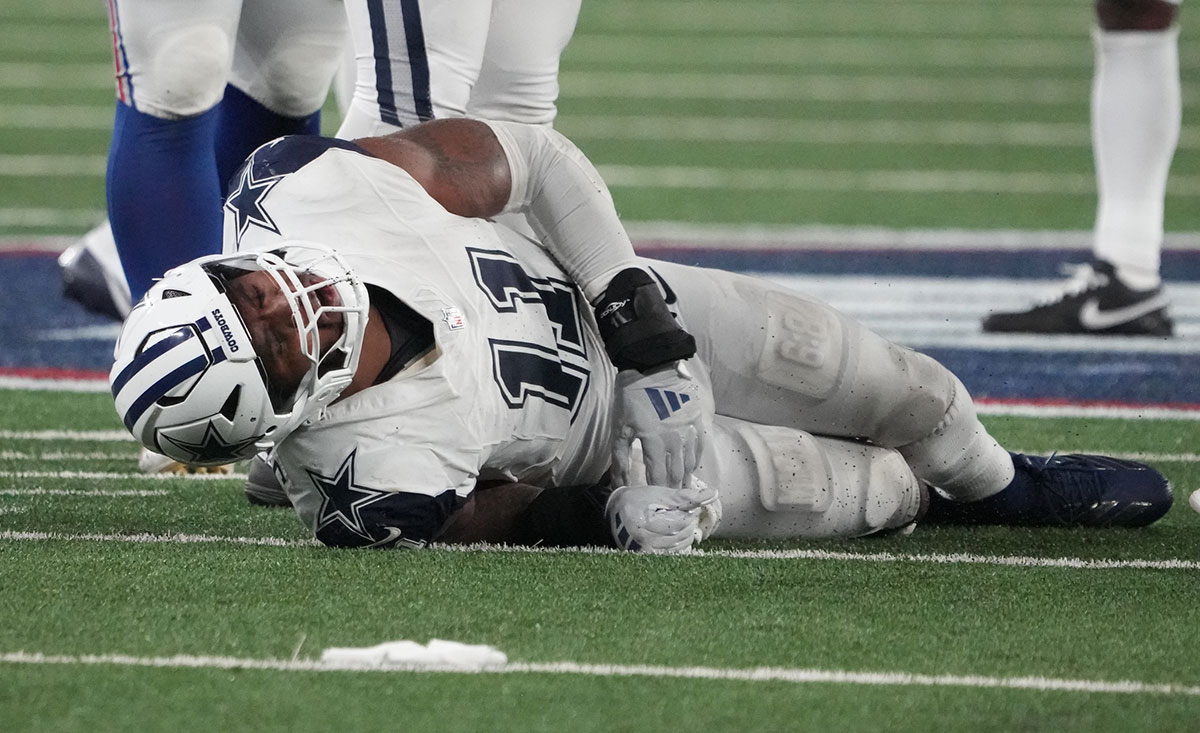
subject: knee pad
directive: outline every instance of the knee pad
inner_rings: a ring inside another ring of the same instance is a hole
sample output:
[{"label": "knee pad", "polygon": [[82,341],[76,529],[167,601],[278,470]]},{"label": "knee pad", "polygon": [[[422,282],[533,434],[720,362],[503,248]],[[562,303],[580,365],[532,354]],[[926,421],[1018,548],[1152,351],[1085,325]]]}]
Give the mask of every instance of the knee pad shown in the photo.
[{"label": "knee pad", "polygon": [[[817,430],[823,433],[867,437],[875,444],[893,448],[927,436],[940,423],[953,397],[953,376],[933,358],[889,342],[826,305],[788,292],[775,290],[766,293],[767,337],[756,370],[761,381],[801,397],[808,402],[807,410],[823,424]],[[743,284],[736,288],[744,298],[754,297],[753,285]]]},{"label": "knee pad", "polygon": [[282,116],[294,118],[306,117],[320,109],[325,100],[341,59],[342,47],[337,34],[314,34],[310,37],[289,37],[287,43],[278,43],[264,58],[246,59],[240,50],[234,61],[230,79],[233,84],[271,111]]},{"label": "knee pad", "polygon": [[920,509],[923,488],[898,452],[852,441],[815,436],[795,429],[722,419],[714,444],[715,454],[699,471],[702,478],[718,488],[723,506],[723,518],[714,535],[721,537],[854,537],[911,524]]},{"label": "knee pad", "polygon": [[[757,373],[764,382],[793,391],[817,401],[828,399],[843,382],[844,365],[847,360],[845,334],[837,316],[831,309],[792,294],[773,290],[765,293],[767,320],[766,342],[760,356]],[[740,282],[734,285],[743,297],[761,297]]]},{"label": "knee pad", "polygon": [[220,26],[213,24],[202,24],[167,29],[153,37],[148,69],[134,78],[135,108],[146,114],[164,119],[175,119],[196,116],[214,107],[222,98],[232,62],[233,45],[229,34]]}]

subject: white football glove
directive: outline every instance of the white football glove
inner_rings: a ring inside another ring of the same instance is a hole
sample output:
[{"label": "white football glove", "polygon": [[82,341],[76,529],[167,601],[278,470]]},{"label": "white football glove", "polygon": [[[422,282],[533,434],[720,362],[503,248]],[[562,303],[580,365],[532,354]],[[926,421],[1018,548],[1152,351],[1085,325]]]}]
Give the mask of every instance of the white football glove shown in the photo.
[{"label": "white football glove", "polygon": [[626,486],[634,480],[631,475],[632,449],[634,441],[640,441],[648,484],[681,489],[686,478],[693,473],[702,455],[711,433],[714,410],[713,397],[710,389],[694,377],[686,361],[679,361],[675,365],[647,374],[632,370],[622,370],[617,374],[612,453],[612,486]]},{"label": "white football glove", "polygon": [[608,499],[605,511],[613,537],[621,549],[657,554],[686,554],[716,528],[721,514],[721,507],[716,490],[693,478],[686,490],[649,485],[623,486],[615,490]]}]

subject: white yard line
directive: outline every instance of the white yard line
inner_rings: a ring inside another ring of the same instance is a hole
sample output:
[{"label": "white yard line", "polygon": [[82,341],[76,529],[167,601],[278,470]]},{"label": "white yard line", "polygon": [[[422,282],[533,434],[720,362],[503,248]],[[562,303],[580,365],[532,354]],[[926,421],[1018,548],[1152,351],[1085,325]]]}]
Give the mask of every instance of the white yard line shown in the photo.
[{"label": "white yard line", "polygon": [[[985,122],[962,120],[807,119],[723,116],[658,117],[654,116],[591,115],[565,119],[559,127],[573,140],[597,139],[625,141],[630,140],[671,142],[752,143],[828,145],[950,145],[970,147],[1006,146],[1044,148],[1091,148],[1090,127],[1085,123],[1043,122]],[[1188,128],[1181,135],[1179,149],[1194,149],[1200,145],[1200,134]],[[0,124],[4,120],[0,107]]]},{"label": "white yard line", "polygon": [[109,386],[106,378],[86,379],[72,379],[4,376],[0,376],[0,389],[67,392],[101,393],[109,391]]},{"label": "white yard line", "polygon": [[1055,678],[1038,676],[1002,677],[983,675],[934,675],[910,672],[881,672],[768,667],[736,668],[603,664],[589,664],[574,662],[511,662],[499,667],[465,670],[443,667],[399,666],[379,667],[298,659],[294,660],[182,655],[155,657],[116,654],[84,655],[47,654],[23,651],[0,653],[0,663],[42,665],[97,665],[133,667],[279,671],[284,672],[453,672],[479,674],[531,674],[698,679],[743,682],[785,682],[799,684],[817,683],[879,686],[954,687],[1191,697],[1200,696],[1200,686],[1176,682],[1117,681]]},{"label": "white yard line", "polygon": [[[103,220],[107,213],[102,209],[56,209],[41,207],[0,207],[0,227],[43,227],[61,230],[73,228],[94,226]],[[55,236],[53,246],[56,251],[61,251],[74,240]],[[8,237],[10,241],[15,240],[25,246],[29,246],[20,238]],[[0,244],[0,251],[5,248]],[[60,247],[58,241],[62,242]]]},{"label": "white yard line", "polygon": [[75,441],[120,442],[134,442],[132,435],[123,430],[104,430],[84,431],[62,430],[40,430],[26,431],[0,430],[0,440]]},{"label": "white yard line", "polygon": [[[843,251],[852,250],[1017,250],[1078,249],[1091,252],[1093,233],[1087,230],[952,229],[898,228],[871,226],[735,224],[696,224],[685,222],[648,220],[624,222],[635,245],[690,249],[734,250],[746,249],[791,251],[813,249]],[[1172,232],[1165,235],[1164,250],[1200,250],[1200,232]]]},{"label": "white yard line", "polygon": [[[967,83],[957,79],[908,74],[880,75],[848,73],[806,73],[802,70],[767,73],[692,72],[576,70],[568,68],[561,73],[562,96],[567,99],[601,98],[666,100],[701,99],[732,101],[828,102],[963,103],[1042,105],[1056,107],[1086,105],[1089,87],[1087,82],[1051,77],[1033,79],[1015,78],[1010,75],[976,78]],[[1200,96],[1200,85],[1183,83],[1184,108],[1190,108]],[[572,52],[583,47],[579,38],[572,42]],[[576,63],[583,61],[576,55]]]},{"label": "white yard line", "polygon": [[0,451],[0,460],[51,461],[80,461],[103,460],[128,460],[133,457],[127,449],[120,452],[90,451],[60,451],[34,452],[7,450]]},{"label": "white yard line", "polygon": [[[1039,171],[932,170],[928,169],[893,170],[842,170],[791,168],[730,168],[710,166],[642,166],[601,164],[597,168],[610,187],[701,190],[896,193],[1075,194],[1095,194],[1095,181],[1093,173],[1062,173]],[[1170,195],[1193,197],[1200,195],[1200,176],[1173,176],[1167,188]]]},{"label": "white yard line", "polygon": [[150,490],[104,490],[98,489],[90,490],[52,489],[37,488],[25,489],[0,488],[0,496],[24,497],[43,496],[68,496],[74,498],[111,498],[169,496],[171,492],[162,489]]},{"label": "white yard line", "polygon": [[72,178],[99,177],[105,175],[108,156],[100,155],[63,155],[41,154],[0,154],[0,177],[63,177]]},{"label": "white yard line", "polygon": [[64,541],[109,542],[137,544],[232,544],[279,547],[303,547],[320,546],[316,540],[288,540],[271,537],[238,537],[192,534],[181,534],[161,535],[145,533],[133,534],[111,534],[89,533],[78,534],[53,532],[4,530],[0,532],[0,541]]},{"label": "white yard line", "polygon": [[38,478],[105,480],[121,480],[125,481],[140,480],[147,480],[156,481],[178,479],[201,481],[230,480],[243,480],[247,479],[247,474],[241,473],[214,474],[210,473],[189,473],[183,474],[161,473],[150,474],[138,472],[92,472],[70,471],[0,471],[0,478],[11,478],[15,479]]},{"label": "white yard line", "polygon": [[[943,553],[849,552],[803,549],[790,550],[724,550],[698,551],[680,561],[687,561],[691,558],[719,558],[761,560],[793,560],[952,565],[988,565],[1023,568],[1062,568],[1096,570],[1129,569],[1179,570],[1200,570],[1200,561],[1177,559],[1145,560],[1090,559],[1066,557],[1054,558],[1018,556],[975,555],[964,553]],[[0,541],[71,541],[146,544],[235,544],[280,547],[301,547],[320,546],[315,540],[288,540],[270,537],[237,537],[195,534],[156,534],[142,533],[133,535],[89,533],[78,534],[56,532],[0,530]],[[491,552],[523,554],[616,554],[621,551],[604,548],[537,548],[484,544],[469,545],[436,545],[435,550],[466,553]]]}]

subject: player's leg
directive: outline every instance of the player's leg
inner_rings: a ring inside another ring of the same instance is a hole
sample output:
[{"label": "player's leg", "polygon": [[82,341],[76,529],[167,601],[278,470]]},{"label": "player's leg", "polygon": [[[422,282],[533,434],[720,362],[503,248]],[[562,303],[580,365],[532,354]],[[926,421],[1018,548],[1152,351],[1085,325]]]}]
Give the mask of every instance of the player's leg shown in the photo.
[{"label": "player's leg", "polygon": [[341,0],[247,0],[243,7],[238,29],[231,72],[222,103],[216,148],[218,173],[223,186],[256,147],[277,137],[290,134],[320,134],[320,112],[341,59],[346,35],[346,14]]},{"label": "player's leg", "polygon": [[581,0],[494,0],[491,20],[480,73],[471,93],[468,112],[472,117],[551,125],[555,118],[559,84],[558,79],[560,58],[573,34],[580,9]]},{"label": "player's leg", "polygon": [[1066,462],[1028,461],[1008,453],[990,435],[978,419],[970,394],[957,378],[932,358],[889,342],[824,303],[760,280],[718,271],[654,263],[678,296],[679,313],[697,340],[699,357],[708,365],[718,414],[762,424],[789,427],[820,435],[864,440],[900,452],[916,476],[966,507],[980,520],[1005,523],[1136,524],[1156,520],[1170,505],[1170,491],[1160,473],[1139,464],[1122,464],[1103,459]]},{"label": "player's leg", "polygon": [[382,134],[434,118],[465,115],[471,91],[479,75],[491,14],[492,0],[401,0],[394,2],[379,0],[346,0],[346,10],[357,63],[355,94],[337,136],[347,139]]},{"label": "player's leg", "polygon": [[1080,266],[1071,281],[1050,300],[1025,311],[993,314],[983,321],[985,332],[1048,332],[1171,335],[1173,325],[1167,313],[1168,300],[1161,286],[1159,270],[1163,233],[1164,198],[1169,169],[1182,126],[1176,17],[1180,0],[1096,0],[1098,24],[1093,33],[1095,60],[1091,105],[1093,148],[1099,197],[1094,231],[1093,262]]},{"label": "player's leg", "polygon": [[116,61],[118,101],[107,175],[108,211],[116,244],[134,301],[167,269],[196,257],[219,251],[221,238],[220,191],[213,151],[217,111],[232,59],[234,30],[242,0],[109,0],[109,8]]},{"label": "player's leg", "polygon": [[682,318],[697,340],[698,354],[709,367],[717,413],[745,420],[799,429],[826,436],[868,440],[885,448],[912,448],[917,452],[910,459],[919,478],[955,492],[959,498],[978,498],[1001,489],[1012,477],[1011,459],[978,422],[970,396],[950,371],[928,356],[891,343],[821,301],[761,280],[721,271],[655,263],[654,269],[661,272],[678,296]]},{"label": "player's leg", "polygon": [[713,536],[732,538],[784,538],[855,537],[908,526],[917,520],[926,490],[898,452],[860,442],[823,437],[790,428],[757,424],[717,415],[710,449],[697,469],[697,476],[719,491],[722,515]]}]

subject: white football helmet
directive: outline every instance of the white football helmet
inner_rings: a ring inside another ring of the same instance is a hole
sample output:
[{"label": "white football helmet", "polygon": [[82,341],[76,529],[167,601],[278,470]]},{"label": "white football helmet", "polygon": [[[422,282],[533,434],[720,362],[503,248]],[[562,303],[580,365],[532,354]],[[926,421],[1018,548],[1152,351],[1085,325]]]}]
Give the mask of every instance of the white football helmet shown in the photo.
[{"label": "white football helmet", "polygon": [[[369,304],[365,286],[338,254],[320,244],[290,242],[270,252],[207,256],[168,271],[130,312],[116,344],[110,382],[118,413],[128,430],[148,448],[190,465],[212,465],[234,462],[269,448],[334,400],[350,382],[358,363]],[[294,394],[287,396],[274,395],[241,316],[225,292],[225,282],[251,271],[267,271],[288,298],[301,349],[311,365]],[[321,345],[317,321],[325,313],[342,313],[343,329],[334,344]],[[328,287],[336,289],[338,305],[328,305],[311,294]],[[300,274],[315,276],[319,281],[303,284]]]}]

